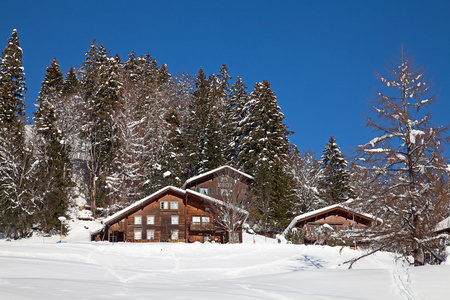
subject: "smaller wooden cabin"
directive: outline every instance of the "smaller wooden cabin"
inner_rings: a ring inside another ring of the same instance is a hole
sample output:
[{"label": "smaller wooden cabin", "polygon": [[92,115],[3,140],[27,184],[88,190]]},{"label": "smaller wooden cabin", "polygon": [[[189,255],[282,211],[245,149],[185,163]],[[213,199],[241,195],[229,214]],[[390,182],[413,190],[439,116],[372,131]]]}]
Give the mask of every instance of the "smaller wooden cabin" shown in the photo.
[{"label": "smaller wooden cabin", "polygon": [[300,228],[303,230],[305,243],[314,243],[319,240],[320,236],[324,232],[324,228],[329,231],[338,232],[336,231],[345,230],[362,229],[371,225],[375,222],[381,224],[382,220],[367,214],[357,212],[341,204],[337,204],[329,206],[300,215],[294,218],[282,234],[284,237],[292,228]]}]

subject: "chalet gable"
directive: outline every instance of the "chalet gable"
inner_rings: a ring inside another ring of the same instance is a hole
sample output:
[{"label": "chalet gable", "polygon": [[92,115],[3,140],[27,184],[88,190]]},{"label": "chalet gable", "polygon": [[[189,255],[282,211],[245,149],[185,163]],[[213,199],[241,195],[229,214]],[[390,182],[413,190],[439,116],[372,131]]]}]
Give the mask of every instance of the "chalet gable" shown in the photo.
[{"label": "chalet gable", "polygon": [[240,180],[246,182],[244,183],[250,184],[254,179],[254,177],[227,165],[222,166],[210,171],[200,174],[196,176],[192,177],[185,182],[182,188],[185,189],[190,189],[202,183],[213,180],[216,177],[220,183],[226,184],[229,177],[239,178]]}]

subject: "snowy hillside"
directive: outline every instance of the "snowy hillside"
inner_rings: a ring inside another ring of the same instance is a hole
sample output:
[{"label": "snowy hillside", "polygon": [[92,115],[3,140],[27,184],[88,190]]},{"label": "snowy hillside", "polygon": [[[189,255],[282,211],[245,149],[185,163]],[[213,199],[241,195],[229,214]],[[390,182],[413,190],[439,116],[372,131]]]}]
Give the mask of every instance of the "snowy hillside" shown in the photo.
[{"label": "snowy hillside", "polygon": [[96,227],[92,222],[72,223],[72,232],[66,238],[67,243],[56,244],[58,237],[47,238],[35,237],[30,240],[10,241],[0,240],[0,299],[181,299],[387,299],[448,299],[448,283],[450,279],[450,265],[409,268],[396,261],[392,254],[380,253],[357,262],[352,270],[339,264],[357,255],[358,251],[321,246],[285,245],[277,244],[272,240],[257,236],[254,244],[252,235],[245,235],[244,243],[232,245],[208,244],[172,244],[164,243],[144,244],[87,242],[89,227]]}]

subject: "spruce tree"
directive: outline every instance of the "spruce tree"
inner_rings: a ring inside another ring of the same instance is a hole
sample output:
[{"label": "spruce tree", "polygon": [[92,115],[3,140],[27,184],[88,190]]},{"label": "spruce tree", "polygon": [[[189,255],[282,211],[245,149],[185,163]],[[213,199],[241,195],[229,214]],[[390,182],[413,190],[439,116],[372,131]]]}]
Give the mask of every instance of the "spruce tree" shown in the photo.
[{"label": "spruce tree", "polygon": [[171,110],[166,116],[165,118],[169,132],[167,140],[158,154],[157,161],[152,167],[153,170],[143,186],[146,196],[168,185],[180,187],[187,178],[183,177],[183,167],[186,159],[184,149],[185,142],[182,135],[181,128],[181,123],[178,115],[175,110]]},{"label": "spruce tree", "polygon": [[63,75],[56,59],[53,59],[50,67],[46,68],[47,72],[41,86],[41,90],[38,99],[39,104],[34,117],[37,135],[37,154],[39,158],[36,175],[39,179],[36,187],[37,193],[41,199],[39,220],[41,224],[42,229],[48,232],[59,227],[60,222],[57,217],[66,216],[69,206],[69,189],[72,185],[71,178],[71,165],[69,155],[69,151],[59,120],[64,117],[57,112],[56,108],[61,105],[62,93],[64,85]]},{"label": "spruce tree", "polygon": [[293,200],[291,190],[291,180],[287,173],[287,157],[289,149],[288,128],[283,122],[284,117],[277,103],[276,94],[271,90],[268,80],[261,83],[256,83],[249,99],[245,104],[243,110],[245,114],[239,123],[240,133],[240,139],[237,148],[238,153],[237,157],[240,164],[246,172],[255,176],[255,195],[258,201],[257,205],[258,215],[252,217],[257,220],[262,215],[262,229],[270,225],[281,231],[284,224],[283,219],[291,215]]},{"label": "spruce tree", "polygon": [[22,64],[22,50],[20,46],[17,31],[14,29],[0,60],[0,226],[5,233],[16,238],[26,235],[26,229],[33,223],[33,215],[36,209],[30,182],[33,180],[29,177],[33,172],[33,168],[31,152],[27,150],[25,143],[25,111],[24,96],[26,89],[24,78],[24,70]]},{"label": "spruce tree", "polygon": [[291,145],[291,148],[288,163],[288,173],[293,181],[293,191],[296,195],[295,212],[298,215],[324,207],[329,204],[319,196],[319,190],[322,179],[322,170],[319,163],[315,158],[315,153],[309,151],[301,153],[295,145]]},{"label": "spruce tree", "polygon": [[244,108],[245,114],[244,118],[240,121],[240,133],[242,136],[238,146],[238,159],[244,170],[250,174],[254,174],[259,161],[268,161],[269,166],[277,162],[286,160],[289,150],[289,141],[288,137],[289,133],[287,126],[283,123],[284,117],[278,104],[276,96],[270,87],[270,83],[266,80],[261,83],[256,83],[250,96],[250,100],[246,103]]},{"label": "spruce tree", "polygon": [[189,106],[189,115],[187,119],[186,134],[186,142],[189,160],[186,172],[188,178],[203,172],[217,167],[221,165],[225,162],[221,140],[220,125],[218,110],[217,94],[212,82],[216,82],[217,76],[210,76],[209,79],[201,68],[195,81],[195,88],[192,99]]},{"label": "spruce tree", "polygon": [[354,196],[353,188],[350,184],[350,174],[347,167],[347,162],[333,136],[331,136],[323,151],[323,153],[320,162],[322,173],[320,187],[320,196],[329,204],[333,204],[346,201]]},{"label": "spruce tree", "polygon": [[8,43],[3,52],[0,62],[0,125],[12,133],[19,149],[23,149],[24,137],[24,133],[25,105],[24,101],[25,93],[27,89],[25,83],[24,70],[22,64],[22,49],[20,46],[17,30],[14,29],[11,36],[8,40]]},{"label": "spruce tree", "polygon": [[271,167],[272,179],[270,202],[270,207],[269,214],[271,225],[280,230],[284,230],[289,224],[294,216],[295,195],[293,192],[293,181],[286,171],[285,165],[282,162],[278,161]]},{"label": "spruce tree", "polygon": [[86,59],[83,64],[82,73],[82,81],[84,86],[86,107],[86,111],[88,118],[88,124],[83,129],[84,135],[89,141],[90,148],[88,149],[90,156],[87,166],[90,173],[90,197],[92,214],[96,217],[97,211],[97,206],[106,206],[105,199],[107,193],[106,178],[112,171],[112,164],[117,144],[117,138],[113,118],[114,111],[120,99],[122,84],[119,77],[120,71],[120,61],[116,58],[110,57],[108,52],[102,45],[97,46],[94,40],[90,45],[90,49],[86,54]]},{"label": "spruce tree", "polygon": [[238,154],[237,148],[241,141],[244,135],[241,129],[240,122],[245,116],[245,111],[244,107],[249,99],[247,88],[240,77],[238,75],[236,82],[230,87],[230,98],[229,96],[225,108],[225,118],[226,122],[224,125],[225,141],[225,152],[226,158],[233,166],[238,164],[237,158]]}]

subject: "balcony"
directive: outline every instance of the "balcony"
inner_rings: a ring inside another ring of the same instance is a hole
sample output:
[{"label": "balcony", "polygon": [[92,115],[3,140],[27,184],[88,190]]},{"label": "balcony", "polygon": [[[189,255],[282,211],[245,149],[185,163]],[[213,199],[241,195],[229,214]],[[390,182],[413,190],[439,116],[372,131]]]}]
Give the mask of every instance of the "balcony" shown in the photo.
[{"label": "balcony", "polygon": [[214,226],[213,223],[209,222],[208,223],[192,222],[190,225],[190,230],[193,231],[212,231],[214,230]]}]

